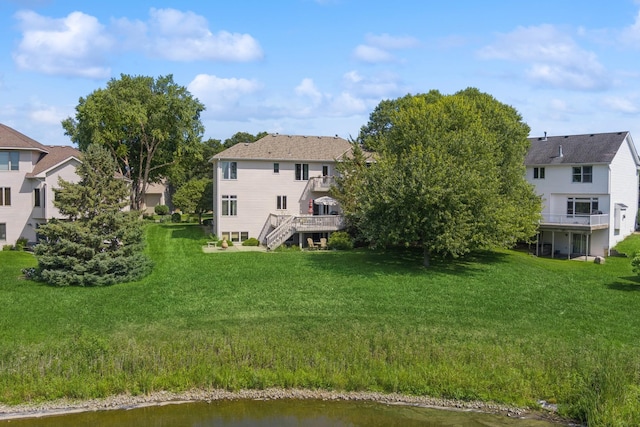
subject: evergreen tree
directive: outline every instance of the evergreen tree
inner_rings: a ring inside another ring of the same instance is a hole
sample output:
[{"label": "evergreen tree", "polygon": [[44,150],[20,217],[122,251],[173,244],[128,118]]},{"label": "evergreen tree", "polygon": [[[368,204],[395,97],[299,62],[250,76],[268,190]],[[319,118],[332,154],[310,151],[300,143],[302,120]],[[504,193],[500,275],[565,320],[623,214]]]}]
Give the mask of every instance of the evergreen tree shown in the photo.
[{"label": "evergreen tree", "polygon": [[128,204],[126,200],[129,193],[128,184],[124,179],[114,177],[117,166],[107,149],[92,143],[83,154],[83,163],[76,169],[80,180],[77,184],[59,179],[60,188],[55,190],[54,204],[68,220],[53,220],[39,228],[40,241],[35,250],[38,266],[33,274],[34,278],[58,286],[100,286],[136,280],[149,273],[151,269],[151,262],[144,253],[143,226],[137,212],[123,212],[122,208]]}]

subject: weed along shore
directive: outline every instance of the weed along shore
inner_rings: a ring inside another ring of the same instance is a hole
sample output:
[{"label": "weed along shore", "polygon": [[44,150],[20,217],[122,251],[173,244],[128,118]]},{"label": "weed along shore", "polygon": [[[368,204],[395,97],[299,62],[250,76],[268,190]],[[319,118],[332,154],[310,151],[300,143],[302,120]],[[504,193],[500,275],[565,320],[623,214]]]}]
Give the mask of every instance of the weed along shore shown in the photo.
[{"label": "weed along shore", "polygon": [[[51,287],[24,279],[20,270],[36,265],[31,253],[0,250],[0,412],[4,416],[56,411],[81,411],[185,401],[244,398],[362,399],[455,408],[537,416],[542,400],[557,409],[557,416],[592,425],[640,425],[638,377],[640,372],[640,283],[627,257],[611,257],[603,264],[531,257],[525,252],[502,250],[477,252],[458,260],[432,259],[430,268],[422,267],[423,253],[411,249],[331,251],[233,252],[223,256],[201,251],[208,239],[197,224],[147,224],[146,229],[147,253],[155,265],[153,272],[140,281],[104,287]],[[633,235],[615,248],[630,255],[640,249],[640,236]]]}]

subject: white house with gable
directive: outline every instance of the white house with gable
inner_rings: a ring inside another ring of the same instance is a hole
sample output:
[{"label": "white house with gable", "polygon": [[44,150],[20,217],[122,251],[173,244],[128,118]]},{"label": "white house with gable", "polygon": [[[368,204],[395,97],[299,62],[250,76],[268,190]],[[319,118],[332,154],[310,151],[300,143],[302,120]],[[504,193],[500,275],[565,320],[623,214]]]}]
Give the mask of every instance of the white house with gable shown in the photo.
[{"label": "white house with gable", "polygon": [[7,244],[14,245],[19,238],[25,238],[30,242],[36,242],[36,233],[38,226],[49,219],[61,217],[57,208],[53,205],[54,195],[53,189],[58,187],[58,177],[74,183],[80,180],[76,173],[76,166],[80,164],[80,152],[72,147],[64,146],[46,146],[7,126],[0,124],[0,246]]},{"label": "white house with gable", "polygon": [[336,162],[346,154],[351,153],[352,146],[347,140],[337,137],[270,134],[253,143],[239,143],[212,157],[214,173],[214,211],[213,230],[218,237],[239,243],[251,237],[257,238],[271,250],[284,243],[307,246],[308,239],[315,241],[325,238],[332,232],[343,228],[343,219],[338,203],[328,195],[334,179]]},{"label": "white house with gable", "polygon": [[525,160],[527,179],[543,199],[542,219],[539,230],[536,254],[570,258],[578,256],[606,256],[616,244],[635,231],[638,208],[638,172],[640,163],[636,149],[629,132],[606,133],[529,138],[530,148]]}]

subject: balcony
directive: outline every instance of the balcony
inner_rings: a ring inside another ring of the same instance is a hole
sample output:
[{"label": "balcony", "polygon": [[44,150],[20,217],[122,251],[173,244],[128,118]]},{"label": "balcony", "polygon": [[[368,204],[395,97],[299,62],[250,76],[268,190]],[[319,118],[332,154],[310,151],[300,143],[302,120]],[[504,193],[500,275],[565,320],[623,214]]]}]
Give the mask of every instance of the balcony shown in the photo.
[{"label": "balcony", "polygon": [[309,190],[313,192],[329,192],[332,185],[335,185],[335,176],[324,176],[322,177],[314,177],[309,179]]},{"label": "balcony", "polygon": [[609,228],[609,214],[595,214],[591,215],[585,214],[555,214],[543,213],[542,218],[540,222],[540,226],[550,229],[575,230],[589,230],[589,231]]}]

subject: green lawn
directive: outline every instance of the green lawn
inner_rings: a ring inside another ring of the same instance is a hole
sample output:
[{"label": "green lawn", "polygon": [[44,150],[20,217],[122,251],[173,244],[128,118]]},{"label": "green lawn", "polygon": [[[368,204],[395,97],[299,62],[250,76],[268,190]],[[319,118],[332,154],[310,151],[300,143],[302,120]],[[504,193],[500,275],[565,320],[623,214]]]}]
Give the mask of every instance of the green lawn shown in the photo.
[{"label": "green lawn", "polygon": [[[199,247],[208,239],[196,225],[148,224],[148,251],[155,263],[154,273],[142,281],[103,288],[54,288],[22,279],[20,269],[37,264],[30,253],[0,251],[0,401],[11,403],[67,397],[88,398],[124,392],[143,393],[161,389],[182,390],[196,387],[238,389],[276,386],[352,390],[372,390],[532,405],[540,399],[559,403],[565,414],[588,421],[590,425],[640,425],[640,279],[631,271],[630,258],[610,257],[604,264],[536,258],[517,251],[480,252],[461,260],[434,260],[432,269],[421,268],[421,251],[281,252],[267,253],[247,252],[204,254]],[[634,236],[618,247],[629,254],[640,248],[640,236]]]}]

